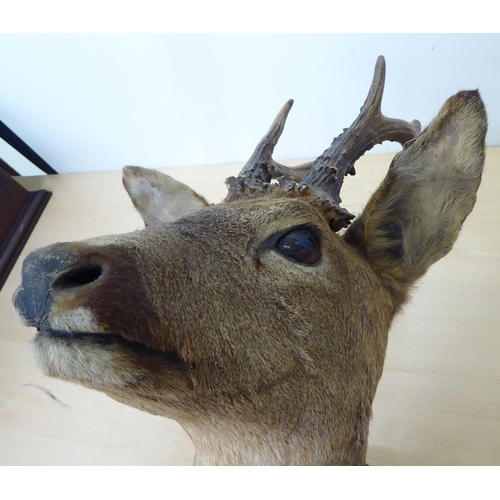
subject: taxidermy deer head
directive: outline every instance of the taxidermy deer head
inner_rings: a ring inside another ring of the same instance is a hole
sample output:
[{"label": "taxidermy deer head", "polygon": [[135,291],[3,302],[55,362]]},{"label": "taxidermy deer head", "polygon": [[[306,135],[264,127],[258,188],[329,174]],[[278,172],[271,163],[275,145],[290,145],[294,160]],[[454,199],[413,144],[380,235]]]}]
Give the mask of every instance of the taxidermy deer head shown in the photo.
[{"label": "taxidermy deer head", "polygon": [[[238,177],[226,180],[229,192],[224,202],[213,206],[186,186],[161,173],[138,167],[124,168],[123,183],[146,226],[142,231],[69,243],[58,243],[31,253],[24,261],[21,285],[14,298],[15,307],[27,325],[38,328],[32,344],[35,358],[45,374],[104,392],[121,403],[180,422],[196,446],[198,464],[364,464],[372,403],[383,367],[389,328],[413,285],[431,265],[450,252],[464,221],[474,205],[484,163],[487,122],[484,106],[477,91],[462,91],[448,99],[435,119],[421,134],[419,123],[386,118],[380,113],[385,76],[385,61],[378,58],[373,82],[358,118],[314,161],[292,169],[275,162],[271,156],[293,102],[288,101]],[[354,163],[365,151],[385,140],[401,142],[403,149],[392,161],[387,176],[357,219],[341,206],[340,190],[345,175],[354,173]]]}]

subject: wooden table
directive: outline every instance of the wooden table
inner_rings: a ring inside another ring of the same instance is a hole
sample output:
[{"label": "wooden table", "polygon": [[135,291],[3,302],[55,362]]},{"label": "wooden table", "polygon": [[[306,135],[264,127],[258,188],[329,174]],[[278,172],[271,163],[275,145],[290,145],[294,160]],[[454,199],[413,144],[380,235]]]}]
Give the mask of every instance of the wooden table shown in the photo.
[{"label": "wooden table", "polygon": [[[500,464],[500,148],[490,148],[487,155],[486,168],[476,207],[468,219],[452,252],[432,268],[415,290],[412,299],[392,326],[384,373],[375,400],[368,458],[369,465]],[[22,259],[33,249],[58,241],[78,240],[103,234],[127,232],[143,226],[121,184],[121,172],[107,172],[19,178],[19,182],[28,189],[47,189],[53,191],[53,196],[0,294],[0,465],[131,464],[188,465],[193,463],[194,447],[178,423],[123,406],[100,393],[43,376],[34,365],[29,355],[29,344],[34,332],[20,324],[13,312],[11,297],[19,284]],[[392,155],[364,156],[357,164],[358,176],[347,178],[342,195],[345,207],[357,214],[385,174]],[[239,172],[240,164],[164,169],[180,181],[186,182],[214,203],[226,194],[224,179]]]}]

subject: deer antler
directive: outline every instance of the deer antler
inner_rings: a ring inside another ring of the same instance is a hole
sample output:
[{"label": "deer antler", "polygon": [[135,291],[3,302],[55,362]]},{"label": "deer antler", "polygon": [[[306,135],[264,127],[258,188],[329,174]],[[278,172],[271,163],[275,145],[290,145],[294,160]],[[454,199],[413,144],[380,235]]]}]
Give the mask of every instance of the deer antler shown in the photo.
[{"label": "deer antler", "polygon": [[281,135],[289,112],[293,104],[293,100],[291,98],[281,109],[267,133],[261,140],[255,149],[252,155],[240,172],[237,178],[233,177],[226,179],[226,183],[230,191],[235,190],[239,190],[246,186],[252,189],[264,189],[264,186],[268,185],[272,178],[271,170],[275,169],[273,161],[271,157],[275,147]]},{"label": "deer antler", "polygon": [[277,162],[272,158],[272,154],[277,143],[283,131],[286,120],[294,101],[291,98],[282,108],[276,117],[268,132],[261,140],[255,149],[252,155],[240,172],[237,178],[233,177],[226,178],[226,183],[230,191],[236,190],[239,191],[245,186],[252,189],[262,190],[267,186],[272,179],[276,179],[283,177],[290,179],[296,182],[300,182],[312,166],[313,160],[294,167],[288,167]]},{"label": "deer antler", "polygon": [[396,141],[403,145],[410,140],[416,137],[421,131],[421,125],[418,120],[414,120],[410,123],[403,120],[387,118],[381,113],[381,104],[385,82],[385,60],[383,56],[379,56],[376,63],[374,75],[368,95],[358,117],[341,135],[334,139],[330,147],[316,159],[308,172],[301,181],[300,186],[308,186],[318,197],[328,200],[338,207],[341,201],[340,191],[345,175],[349,174],[355,175],[354,164],[363,154],[374,146],[385,141]]},{"label": "deer antler", "polygon": [[261,141],[237,178],[231,177],[225,180],[229,190],[228,199],[236,192],[241,192],[248,188],[252,191],[259,190],[267,190],[270,186],[270,180],[277,177],[279,185],[291,189],[296,188],[302,192],[311,192],[324,201],[331,204],[337,211],[338,218],[331,226],[337,230],[348,225],[354,216],[340,206],[340,191],[346,174],[355,175],[354,164],[363,154],[377,144],[387,140],[396,141],[403,145],[410,140],[415,138],[421,131],[421,124],[417,119],[410,122],[385,117],[381,111],[381,104],[385,82],[385,58],[379,55],[375,68],[373,80],[366,99],[357,118],[348,129],[334,139],[329,148],[315,160],[295,167],[288,167],[277,162],[272,159],[273,150],[283,130],[286,119],[294,100],[289,100],[280,111],[268,132]]}]

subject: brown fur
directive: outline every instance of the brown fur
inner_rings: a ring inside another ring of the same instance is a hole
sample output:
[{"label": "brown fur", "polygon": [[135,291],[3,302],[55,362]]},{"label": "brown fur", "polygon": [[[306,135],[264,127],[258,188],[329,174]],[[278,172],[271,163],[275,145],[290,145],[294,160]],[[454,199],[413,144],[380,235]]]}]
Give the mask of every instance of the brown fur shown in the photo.
[{"label": "brown fur", "polygon": [[[143,169],[126,170],[124,182],[148,226],[132,234],[50,246],[29,258],[15,305],[21,310],[33,285],[31,268],[57,251],[70,253],[72,263],[47,277],[46,287],[52,303],[46,316],[23,313],[30,324],[37,324],[42,331],[33,339],[33,351],[44,373],[102,391],[119,401],[151,413],[176,419],[190,435],[197,449],[198,464],[269,464],[364,465],[372,403],[383,366],[389,327],[413,284],[429,266],[449,252],[468,213],[472,210],[483,167],[486,117],[478,92],[464,92],[450,98],[427,130],[395,157],[388,175],[363,212],[342,237],[332,231],[329,207],[313,196],[282,191],[262,196],[248,196],[193,211],[173,222],[165,222],[164,213],[176,213],[176,193],[171,180]],[[276,251],[271,242],[287,230],[303,226],[312,227],[320,239],[321,257],[317,265],[307,266],[291,262]],[[155,212],[149,196],[140,201],[130,177],[145,179],[140,194],[148,193],[148,181],[172,196]],[[69,269],[102,266],[102,275],[81,285],[61,286]],[[185,199],[199,200],[182,185],[182,210],[188,210]]]}]

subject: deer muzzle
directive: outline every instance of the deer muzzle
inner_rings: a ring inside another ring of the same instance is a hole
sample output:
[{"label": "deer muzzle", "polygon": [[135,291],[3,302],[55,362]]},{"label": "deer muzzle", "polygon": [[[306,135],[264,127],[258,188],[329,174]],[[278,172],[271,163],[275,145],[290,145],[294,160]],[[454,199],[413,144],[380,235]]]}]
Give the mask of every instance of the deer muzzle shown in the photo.
[{"label": "deer muzzle", "polygon": [[[54,327],[49,320],[55,302],[59,303],[62,299],[68,301],[74,296],[84,294],[89,285],[95,287],[104,272],[104,265],[96,262],[92,263],[65,249],[56,249],[49,251],[41,250],[30,253],[23,263],[22,278],[22,283],[14,295],[14,306],[27,325],[35,327],[39,330],[43,330]],[[83,316],[81,310],[79,316]]]}]

